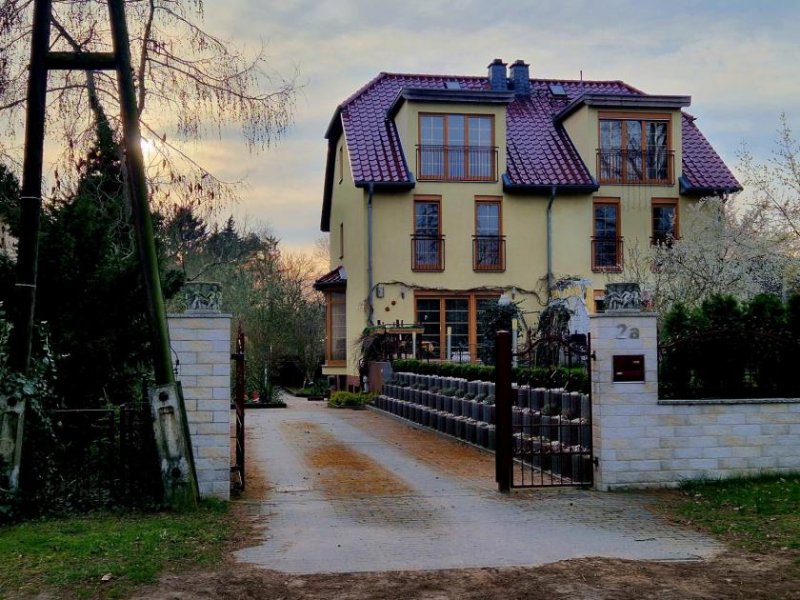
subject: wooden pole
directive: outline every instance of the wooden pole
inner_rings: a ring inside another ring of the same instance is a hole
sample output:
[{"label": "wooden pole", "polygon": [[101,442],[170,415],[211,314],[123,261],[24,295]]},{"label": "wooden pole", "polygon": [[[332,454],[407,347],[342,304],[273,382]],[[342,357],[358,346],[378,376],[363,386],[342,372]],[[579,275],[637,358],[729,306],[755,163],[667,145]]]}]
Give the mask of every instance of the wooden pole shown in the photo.
[{"label": "wooden pole", "polygon": [[497,332],[496,339],[496,477],[499,492],[509,492],[513,481],[512,430],[512,412],[511,401],[512,397],[511,376],[511,332],[502,330]]}]

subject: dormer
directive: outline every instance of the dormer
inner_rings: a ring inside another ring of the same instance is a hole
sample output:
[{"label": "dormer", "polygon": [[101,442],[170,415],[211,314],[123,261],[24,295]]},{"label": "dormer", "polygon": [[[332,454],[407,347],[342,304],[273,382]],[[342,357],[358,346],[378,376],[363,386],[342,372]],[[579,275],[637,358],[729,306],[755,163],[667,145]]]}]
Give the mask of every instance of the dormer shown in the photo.
[{"label": "dormer", "polygon": [[443,80],[441,89],[407,87],[400,90],[387,112],[387,119],[393,121],[405,152],[407,163],[414,173],[417,181],[460,182],[497,182],[505,160],[506,106],[514,100],[514,92],[462,86],[459,80]]},{"label": "dormer", "polygon": [[563,126],[595,179],[601,185],[641,185],[674,186],[680,174],[675,171],[681,164],[682,153],[681,126],[681,109],[690,105],[690,96],[660,96],[587,93],[578,97],[554,117],[555,122]]}]

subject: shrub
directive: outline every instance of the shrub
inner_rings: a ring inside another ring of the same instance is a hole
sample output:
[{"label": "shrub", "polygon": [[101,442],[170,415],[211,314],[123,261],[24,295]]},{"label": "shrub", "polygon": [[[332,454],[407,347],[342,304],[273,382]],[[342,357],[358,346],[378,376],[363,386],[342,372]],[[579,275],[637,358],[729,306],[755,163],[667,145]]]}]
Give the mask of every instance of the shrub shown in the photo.
[{"label": "shrub", "polygon": [[328,401],[328,406],[335,408],[344,408],[361,409],[367,404],[371,403],[376,394],[369,392],[354,392],[338,391],[333,393]]}]

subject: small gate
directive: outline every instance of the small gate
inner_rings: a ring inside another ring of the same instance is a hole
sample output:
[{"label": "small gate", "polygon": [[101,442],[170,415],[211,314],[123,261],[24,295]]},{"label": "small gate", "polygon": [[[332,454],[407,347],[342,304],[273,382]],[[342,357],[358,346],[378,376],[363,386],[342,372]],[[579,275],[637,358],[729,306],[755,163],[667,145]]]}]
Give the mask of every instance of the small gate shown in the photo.
[{"label": "small gate", "polygon": [[237,330],[236,351],[231,357],[235,364],[235,394],[234,398],[235,414],[235,461],[230,470],[236,477],[234,484],[239,491],[244,491],[245,487],[245,337],[240,323]]},{"label": "small gate", "polygon": [[[506,441],[498,446],[498,481],[501,491],[507,491],[511,487],[591,486],[593,482],[593,467],[590,368],[591,353],[589,336],[571,336],[567,338],[547,337],[536,339],[516,357],[522,368],[517,375],[528,373],[534,381],[511,387],[511,358],[510,347],[505,354],[500,352],[500,344],[505,343],[498,337],[497,392],[497,439]],[[501,408],[501,384],[505,391]]]}]

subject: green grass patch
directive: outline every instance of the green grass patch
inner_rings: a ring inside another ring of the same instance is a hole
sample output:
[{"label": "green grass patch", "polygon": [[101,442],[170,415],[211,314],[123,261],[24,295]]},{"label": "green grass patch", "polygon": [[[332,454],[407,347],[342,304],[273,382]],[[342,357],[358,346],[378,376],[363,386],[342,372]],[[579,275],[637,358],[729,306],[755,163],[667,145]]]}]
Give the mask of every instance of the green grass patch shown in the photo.
[{"label": "green grass patch", "polygon": [[333,408],[343,408],[360,409],[373,401],[375,394],[370,392],[354,392],[338,391],[333,393],[328,401],[328,405]]},{"label": "green grass patch", "polygon": [[688,482],[682,487],[683,499],[674,509],[680,516],[737,545],[750,551],[768,553],[784,550],[800,551],[800,473],[788,475],[729,479],[717,482]]},{"label": "green grass patch", "polygon": [[[216,565],[222,558],[226,543],[234,530],[233,517],[229,514],[227,504],[217,501],[204,501],[197,510],[181,514],[169,512],[149,513],[104,513],[23,523],[0,529],[0,597],[23,596],[43,591],[55,592],[57,597],[88,598],[92,597],[117,598],[138,586],[153,582],[161,572]],[[112,576],[108,581],[101,581],[105,574]]]}]

